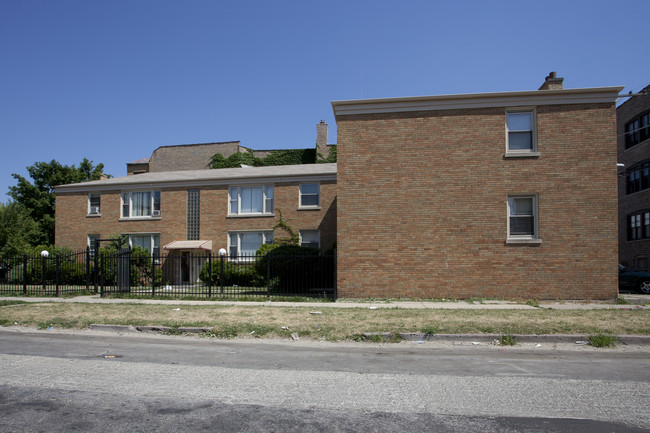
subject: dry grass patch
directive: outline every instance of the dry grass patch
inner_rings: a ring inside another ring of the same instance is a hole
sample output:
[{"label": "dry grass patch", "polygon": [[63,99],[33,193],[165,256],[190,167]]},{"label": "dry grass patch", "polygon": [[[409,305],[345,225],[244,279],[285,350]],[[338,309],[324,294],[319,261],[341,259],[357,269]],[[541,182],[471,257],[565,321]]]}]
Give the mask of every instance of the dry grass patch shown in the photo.
[{"label": "dry grass patch", "polygon": [[0,325],[49,326],[67,328],[87,328],[91,323],[180,327],[189,326],[209,327],[215,329],[215,335],[240,336],[273,336],[288,337],[293,331],[304,337],[335,340],[348,339],[365,332],[381,333],[420,332],[424,329],[435,329],[437,333],[453,334],[468,333],[484,333],[508,335],[521,334],[586,334],[605,333],[614,335],[633,334],[650,335],[650,310],[535,310],[415,310],[395,308],[382,309],[322,307],[316,310],[321,314],[309,314],[315,311],[314,307],[176,305],[51,303],[0,305]]}]

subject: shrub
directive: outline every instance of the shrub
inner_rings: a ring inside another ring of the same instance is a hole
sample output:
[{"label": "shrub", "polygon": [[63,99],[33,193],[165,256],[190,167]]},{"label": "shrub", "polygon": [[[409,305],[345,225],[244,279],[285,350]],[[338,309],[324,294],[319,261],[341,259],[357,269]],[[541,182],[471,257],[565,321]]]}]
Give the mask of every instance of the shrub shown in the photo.
[{"label": "shrub", "polygon": [[251,286],[260,287],[265,285],[265,276],[257,274],[252,263],[245,263],[239,264],[226,260],[212,260],[210,273],[210,263],[206,262],[203,266],[200,272],[199,277],[204,284],[210,284],[213,286],[232,286],[236,285],[241,286]]}]

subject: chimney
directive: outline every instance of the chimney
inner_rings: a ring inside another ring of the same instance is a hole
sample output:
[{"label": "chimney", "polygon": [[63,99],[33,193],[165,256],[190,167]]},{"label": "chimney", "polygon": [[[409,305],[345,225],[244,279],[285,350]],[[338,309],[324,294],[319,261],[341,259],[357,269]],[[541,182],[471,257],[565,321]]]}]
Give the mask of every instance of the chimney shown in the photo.
[{"label": "chimney", "polygon": [[329,156],[328,135],[328,124],[322,120],[317,126],[317,135],[316,148],[317,154],[317,159],[325,159]]},{"label": "chimney", "polygon": [[563,78],[557,78],[557,73],[554,71],[549,73],[549,75],[545,78],[545,82],[540,86],[538,90],[563,90]]}]

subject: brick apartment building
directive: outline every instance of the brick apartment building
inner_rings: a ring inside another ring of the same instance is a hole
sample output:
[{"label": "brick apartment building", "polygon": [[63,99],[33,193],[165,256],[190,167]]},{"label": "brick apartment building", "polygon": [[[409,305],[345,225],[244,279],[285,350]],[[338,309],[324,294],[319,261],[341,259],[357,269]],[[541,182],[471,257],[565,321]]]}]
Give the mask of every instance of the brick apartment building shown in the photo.
[{"label": "brick apartment building", "polygon": [[615,102],[621,87],[563,89],[562,80],[551,73],[537,91],[342,101],[332,102],[337,124],[338,164],[338,270],[338,294],[343,297],[379,297],[454,298],[485,297],[541,299],[611,299],[617,297],[617,198],[616,113]]},{"label": "brick apartment building", "polygon": [[[327,249],[336,241],[336,164],[311,164],[305,165],[154,172],[56,187],[56,243],[78,249],[93,245],[93,239],[106,238],[116,234],[127,235],[132,246],[141,246],[159,255],[163,249],[169,254],[192,256],[208,250],[224,248],[233,255],[252,255],[264,243],[271,243],[275,235],[273,227],[278,223],[278,210],[300,236],[302,243]],[[185,274],[174,272],[175,284],[196,280],[202,263],[196,261]]]},{"label": "brick apartment building", "polygon": [[[338,245],[337,283],[339,296],[355,298],[376,297],[457,298],[483,297],[542,299],[611,299],[617,297],[617,208],[616,99],[622,87],[563,89],[563,79],[550,74],[538,91],[342,101],[332,102],[338,130],[338,164],[325,164],[208,170],[165,171],[56,187],[56,244],[84,248],[92,239],[117,233],[130,235],[131,243],[157,251],[165,247],[174,254],[188,254],[197,249],[227,249],[233,252],[250,252],[272,239],[277,218],[272,209],[278,208],[304,240],[325,249],[336,241]],[[327,142],[326,124],[320,123],[318,143]]]},{"label": "brick apartment building", "polygon": [[619,262],[636,270],[649,271],[650,241],[650,84],[638,94],[631,97],[617,108],[617,140],[618,162],[624,165],[620,172],[619,183]]}]

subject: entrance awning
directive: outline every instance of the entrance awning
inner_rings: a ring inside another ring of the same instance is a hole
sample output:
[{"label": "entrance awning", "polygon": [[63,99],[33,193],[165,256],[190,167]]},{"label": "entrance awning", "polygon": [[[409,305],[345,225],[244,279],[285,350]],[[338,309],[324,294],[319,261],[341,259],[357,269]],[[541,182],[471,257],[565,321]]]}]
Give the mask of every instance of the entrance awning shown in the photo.
[{"label": "entrance awning", "polygon": [[192,240],[194,241],[187,240],[184,241],[174,241],[162,247],[167,250],[205,250],[212,251],[212,240]]}]

